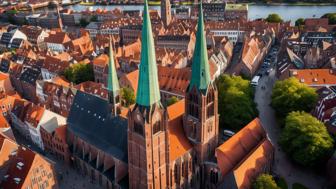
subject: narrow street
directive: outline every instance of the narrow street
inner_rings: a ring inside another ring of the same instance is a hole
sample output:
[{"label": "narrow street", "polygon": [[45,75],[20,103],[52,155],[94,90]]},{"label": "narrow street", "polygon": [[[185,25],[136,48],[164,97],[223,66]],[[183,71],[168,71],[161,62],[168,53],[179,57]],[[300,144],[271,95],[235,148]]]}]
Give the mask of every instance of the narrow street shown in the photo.
[{"label": "narrow street", "polygon": [[[325,178],[316,174],[310,170],[306,170],[299,167],[291,162],[286,155],[280,148],[278,144],[280,133],[280,128],[277,124],[274,112],[270,106],[272,90],[274,84],[276,80],[275,71],[273,70],[268,76],[264,76],[259,80],[259,84],[256,89],[255,98],[255,102],[257,103],[257,107],[259,111],[259,116],[264,127],[267,132],[269,137],[275,148],[274,172],[278,175],[282,177],[287,181],[288,187],[290,189],[293,183],[300,183],[306,186],[310,189],[322,189],[326,182]],[[265,90],[260,88],[265,85]]]}]

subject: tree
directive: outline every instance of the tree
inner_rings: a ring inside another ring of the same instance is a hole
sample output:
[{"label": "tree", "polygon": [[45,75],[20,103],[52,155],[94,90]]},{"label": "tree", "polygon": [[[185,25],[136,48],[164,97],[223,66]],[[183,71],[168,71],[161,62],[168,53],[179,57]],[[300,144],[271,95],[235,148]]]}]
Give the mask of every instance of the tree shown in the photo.
[{"label": "tree", "polygon": [[284,118],[289,112],[296,111],[304,111],[308,112],[312,110],[317,101],[318,96],[317,95],[316,90],[302,83],[300,83],[296,78],[292,77],[281,81],[277,81],[273,89],[271,106],[273,107],[276,113],[279,118]]},{"label": "tree", "polygon": [[253,92],[249,80],[246,80],[239,76],[232,76],[224,75],[219,77],[216,83],[218,91],[218,111],[220,115],[219,123],[221,127],[229,128],[234,130],[238,130],[240,129],[252,120],[257,116],[257,111],[256,106],[253,100]]},{"label": "tree", "polygon": [[305,20],[303,19],[305,18],[300,18],[295,21],[295,26],[300,26],[304,25]]},{"label": "tree", "polygon": [[167,107],[173,104],[174,104],[179,101],[177,97],[173,96],[167,100]]},{"label": "tree", "polygon": [[76,84],[78,84],[87,81],[93,81],[94,79],[94,77],[93,68],[91,64],[78,63],[71,66],[66,69],[65,70],[63,74],[67,80],[68,80]]},{"label": "tree", "polygon": [[328,14],[324,14],[321,18],[328,18],[328,21],[330,25],[332,25],[336,24],[336,13],[326,13]]},{"label": "tree", "polygon": [[80,26],[82,27],[86,27],[89,23],[85,18],[81,18],[80,21]]},{"label": "tree", "polygon": [[257,178],[254,182],[252,186],[253,189],[280,189],[280,187],[278,187],[272,176],[268,174],[262,174],[257,177]]},{"label": "tree", "polygon": [[16,25],[17,25],[15,18],[14,20],[15,15],[19,12],[17,10],[13,9],[11,10],[6,11],[7,18],[9,23]]},{"label": "tree", "polygon": [[129,88],[122,88],[121,91],[121,98],[122,98],[124,103],[122,104],[127,107],[135,103],[135,96],[133,90]]},{"label": "tree", "polygon": [[90,19],[91,22],[97,22],[98,20],[98,19],[97,15],[93,15]]},{"label": "tree", "polygon": [[267,22],[275,23],[279,23],[283,22],[282,17],[281,19],[280,15],[273,13],[274,14],[269,14],[267,18],[266,19]]},{"label": "tree", "polygon": [[324,124],[311,115],[305,112],[301,111],[302,112],[296,111],[290,113],[286,118],[285,123],[285,127],[281,133],[279,142],[281,146],[288,155],[296,162],[304,166],[308,166],[312,167],[322,165],[319,163],[325,162],[328,158],[333,149],[333,140],[328,133]]}]

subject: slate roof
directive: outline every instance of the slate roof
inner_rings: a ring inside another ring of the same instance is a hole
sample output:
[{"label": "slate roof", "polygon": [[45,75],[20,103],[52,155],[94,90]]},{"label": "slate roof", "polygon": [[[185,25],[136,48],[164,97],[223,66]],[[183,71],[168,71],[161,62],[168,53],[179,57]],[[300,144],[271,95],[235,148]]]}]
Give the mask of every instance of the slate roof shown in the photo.
[{"label": "slate roof", "polygon": [[73,134],[79,137],[83,140],[107,153],[111,154],[114,157],[124,162],[128,163],[127,128],[127,119],[120,117],[111,117],[111,110],[107,101],[104,99],[79,91],[77,91],[76,95],[69,114],[67,122],[68,128]]},{"label": "slate roof", "polygon": [[32,68],[26,67],[22,74],[21,73],[20,80],[28,83],[35,86],[36,82],[37,78],[38,80],[41,75],[41,71],[37,68]]},{"label": "slate roof", "polygon": [[10,66],[10,61],[6,59],[3,58],[0,63],[0,71],[6,73],[8,73]]},{"label": "slate roof", "polygon": [[1,37],[0,41],[2,44],[7,45],[9,44],[11,39],[13,36],[13,34],[11,33],[3,33]]},{"label": "slate roof", "polygon": [[24,40],[19,38],[15,38],[12,40],[11,47],[12,48],[20,48],[21,45],[23,41]]}]

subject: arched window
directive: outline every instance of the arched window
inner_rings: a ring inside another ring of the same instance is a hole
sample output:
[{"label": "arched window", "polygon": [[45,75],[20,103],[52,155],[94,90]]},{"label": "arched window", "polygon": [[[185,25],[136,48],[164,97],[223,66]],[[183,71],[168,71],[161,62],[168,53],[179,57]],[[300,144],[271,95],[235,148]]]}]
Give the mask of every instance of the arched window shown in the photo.
[{"label": "arched window", "polygon": [[157,121],[153,126],[153,135],[159,132],[160,130],[161,132],[161,126],[160,121]]},{"label": "arched window", "polygon": [[138,133],[139,135],[143,136],[144,132],[143,130],[143,126],[135,122],[134,125],[134,132]]}]

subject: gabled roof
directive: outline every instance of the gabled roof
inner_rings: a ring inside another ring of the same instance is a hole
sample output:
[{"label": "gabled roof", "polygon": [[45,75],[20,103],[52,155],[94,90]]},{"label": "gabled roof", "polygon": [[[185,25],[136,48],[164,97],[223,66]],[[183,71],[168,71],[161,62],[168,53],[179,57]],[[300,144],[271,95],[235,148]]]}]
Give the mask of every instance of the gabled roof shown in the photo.
[{"label": "gabled roof", "polygon": [[68,127],[68,131],[79,137],[84,141],[104,151],[114,157],[124,162],[128,163],[127,130],[128,128],[127,123],[127,119],[117,116],[111,116],[111,110],[109,104],[106,100],[96,96],[79,91],[75,95],[74,101],[71,107],[67,122]]},{"label": "gabled roof", "polygon": [[183,126],[183,116],[185,112],[185,102],[184,100],[180,100],[180,101],[168,107],[167,108],[168,117],[169,121],[168,123],[169,139],[169,153],[170,161],[173,161],[182,156],[190,150],[192,149],[192,146],[187,138],[184,133]]},{"label": "gabled roof", "polygon": [[160,95],[158,78],[156,58],[155,53],[153,37],[151,23],[149,16],[148,5],[147,0],[145,0],[144,6],[143,21],[141,44],[141,57],[139,69],[139,76],[138,83],[139,83],[137,91],[136,102],[138,104],[147,107],[160,102]]},{"label": "gabled roof", "polygon": [[263,141],[266,136],[265,131],[261,125],[260,120],[257,118],[252,121],[246,126],[228,140],[221,145],[216,149],[216,156],[219,167],[222,175],[225,175],[231,171],[246,158],[255,147],[262,141]]},{"label": "gabled roof", "polygon": [[207,90],[208,86],[211,81],[209,67],[207,49],[206,44],[206,40],[204,30],[203,12],[202,7],[202,3],[200,3],[199,12],[199,17],[197,27],[196,42],[193,56],[192,69],[192,73],[190,82],[189,89],[196,87],[198,90],[205,91]]}]

